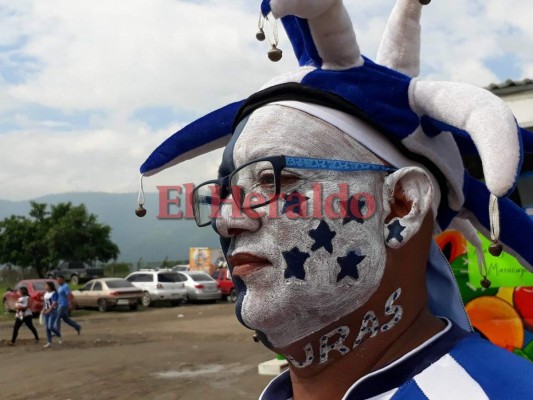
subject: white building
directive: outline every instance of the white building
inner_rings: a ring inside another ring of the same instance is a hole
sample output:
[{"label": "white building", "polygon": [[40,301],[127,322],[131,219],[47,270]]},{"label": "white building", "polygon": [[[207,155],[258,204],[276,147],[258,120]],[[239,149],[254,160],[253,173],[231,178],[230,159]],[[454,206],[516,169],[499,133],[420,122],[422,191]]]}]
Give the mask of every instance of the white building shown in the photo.
[{"label": "white building", "polygon": [[501,98],[509,105],[517,119],[520,126],[533,131],[533,80],[528,79],[521,81],[508,80],[500,84],[491,84],[487,89]]},{"label": "white building", "polygon": [[[486,88],[501,98],[509,105],[517,119],[519,125],[524,128],[533,131],[533,79],[526,79],[521,81],[508,80],[499,84],[492,84]],[[520,203],[528,212],[533,218],[533,154],[528,154],[524,157],[520,180],[518,184],[518,197],[514,197],[514,200]]]}]

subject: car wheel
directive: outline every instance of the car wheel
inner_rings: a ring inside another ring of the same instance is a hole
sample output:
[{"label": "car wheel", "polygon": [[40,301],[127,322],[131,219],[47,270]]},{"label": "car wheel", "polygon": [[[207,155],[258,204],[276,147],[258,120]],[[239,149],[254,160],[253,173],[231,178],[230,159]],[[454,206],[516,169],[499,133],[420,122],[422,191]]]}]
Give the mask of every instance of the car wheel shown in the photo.
[{"label": "car wheel", "polygon": [[3,305],[4,313],[9,315],[10,311],[7,299],[4,299],[3,301]]},{"label": "car wheel", "polygon": [[230,301],[235,303],[237,300],[237,294],[235,289],[232,289],[231,293],[230,291],[229,299]]},{"label": "car wheel", "polygon": [[72,275],[70,279],[70,283],[73,285],[78,285],[79,281],[79,277],[76,275]]},{"label": "car wheel", "polygon": [[152,303],[150,295],[148,292],[144,292],[141,300],[141,304],[145,307],[149,307],[151,304]]},{"label": "car wheel", "polygon": [[106,300],[104,299],[99,299],[97,305],[98,303],[98,310],[101,312],[106,312],[108,309],[108,304]]},{"label": "car wheel", "polygon": [[135,311],[138,309],[138,303],[131,303],[129,306],[130,310]]}]

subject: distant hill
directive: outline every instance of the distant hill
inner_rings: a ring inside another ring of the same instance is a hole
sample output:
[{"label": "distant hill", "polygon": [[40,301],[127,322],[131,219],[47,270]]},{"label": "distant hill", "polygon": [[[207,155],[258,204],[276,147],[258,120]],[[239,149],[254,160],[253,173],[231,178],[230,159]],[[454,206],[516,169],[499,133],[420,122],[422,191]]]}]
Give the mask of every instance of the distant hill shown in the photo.
[{"label": "distant hill", "polygon": [[[143,218],[137,217],[134,212],[136,207],[137,193],[120,194],[89,192],[87,193],[71,193],[47,195],[33,200],[43,203],[52,204],[69,201],[75,205],[85,204],[89,212],[98,216],[98,221],[109,225],[112,229],[111,239],[120,247],[119,261],[136,263],[141,257],[146,262],[164,260],[167,256],[169,260],[189,259],[189,247],[220,247],[218,236],[210,227],[198,228],[193,220],[161,220],[157,219],[159,204],[158,193],[145,193],[145,207],[149,213]],[[9,201],[0,199],[0,220],[13,215],[22,215],[27,216],[30,209],[30,201]]]}]

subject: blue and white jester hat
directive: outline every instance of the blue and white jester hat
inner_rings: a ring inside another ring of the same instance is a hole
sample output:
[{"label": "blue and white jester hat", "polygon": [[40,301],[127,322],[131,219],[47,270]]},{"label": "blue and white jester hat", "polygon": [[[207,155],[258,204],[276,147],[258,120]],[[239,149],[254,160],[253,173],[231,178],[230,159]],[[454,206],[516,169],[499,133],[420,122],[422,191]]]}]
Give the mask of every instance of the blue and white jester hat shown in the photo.
[{"label": "blue and white jester hat", "polygon": [[[294,101],[328,107],[365,121],[378,131],[404,155],[418,165],[423,165],[437,181],[441,195],[436,218],[438,228],[444,230],[453,222],[456,227],[474,227],[493,240],[492,252],[497,253],[503,248],[518,259],[523,266],[533,272],[533,247],[529,244],[533,233],[533,223],[523,210],[506,197],[514,190],[520,171],[524,152],[533,151],[533,133],[520,128],[508,106],[496,96],[481,88],[463,83],[426,81],[416,78],[419,72],[420,36],[420,20],[422,4],[429,4],[429,0],[397,0],[386,27],[375,63],[361,55],[350,18],[341,0],[263,0],[261,4],[260,31],[258,38],[267,37],[271,45],[271,60],[281,56],[275,32],[275,19],[281,19],[299,63],[299,68],[276,77],[247,99],[230,104],[207,115],[172,135],[154,151],[140,168],[142,176],[151,176],[164,169],[228,144],[238,123],[257,108],[272,102]],[[428,264],[427,280],[430,308],[434,314],[449,317],[465,328],[470,328],[451,269],[434,242]],[[483,165],[484,183],[472,178],[464,168],[461,155],[479,154]],[[379,147],[361,140],[372,151],[379,155]],[[478,238],[471,228],[469,238]]]}]

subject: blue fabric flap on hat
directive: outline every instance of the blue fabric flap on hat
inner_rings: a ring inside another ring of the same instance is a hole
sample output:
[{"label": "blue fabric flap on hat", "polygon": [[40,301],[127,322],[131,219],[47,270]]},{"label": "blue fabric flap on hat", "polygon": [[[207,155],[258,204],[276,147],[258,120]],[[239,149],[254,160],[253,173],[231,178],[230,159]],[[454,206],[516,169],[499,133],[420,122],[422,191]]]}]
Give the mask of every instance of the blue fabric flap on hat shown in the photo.
[{"label": "blue fabric flap on hat", "polygon": [[374,63],[365,57],[364,65],[343,71],[323,70],[318,69],[310,72],[302,80],[301,84],[336,94],[342,97],[355,105],[368,116],[376,125],[381,127],[396,140],[401,140],[415,131],[420,122],[418,115],[412,111],[409,103],[408,90],[412,78]]},{"label": "blue fabric flap on hat", "polygon": [[298,60],[299,66],[307,66],[312,65],[318,67],[322,67],[322,61],[315,44],[312,39],[308,21],[294,16],[286,16],[281,19],[284,27],[289,37],[295,54]]},{"label": "blue fabric flap on hat", "polygon": [[[226,136],[228,141],[233,129],[232,125],[236,115],[244,101],[239,101],[221,108],[203,117],[188,125],[171,136],[155,149],[140,168],[140,172],[146,176],[153,175],[160,171],[176,164],[182,161],[193,158],[217,148],[224,147],[226,143],[222,139]],[[223,143],[218,143],[221,139]]]},{"label": "blue fabric flap on hat", "polygon": [[265,17],[271,12],[270,1],[271,0],[263,0],[261,3],[261,12],[264,17]]}]

